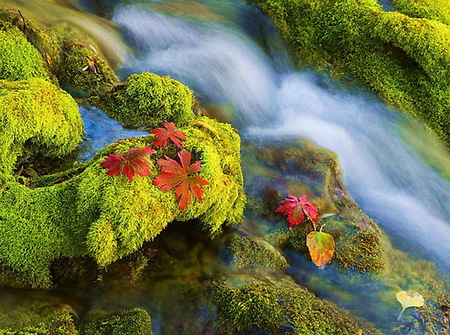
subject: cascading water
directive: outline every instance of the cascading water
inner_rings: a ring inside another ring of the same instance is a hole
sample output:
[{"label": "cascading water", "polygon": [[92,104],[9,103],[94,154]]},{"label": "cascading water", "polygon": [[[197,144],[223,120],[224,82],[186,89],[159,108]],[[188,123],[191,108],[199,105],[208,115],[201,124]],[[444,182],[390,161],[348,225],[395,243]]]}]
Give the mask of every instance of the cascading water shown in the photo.
[{"label": "cascading water", "polygon": [[[387,107],[362,89],[345,92],[330,87],[331,83],[315,74],[301,73],[285,67],[285,51],[281,50],[278,58],[269,57],[248,34],[249,18],[258,26],[268,23],[249,6],[245,7],[241,2],[231,1],[239,10],[240,15],[235,13],[235,22],[224,18],[223,22],[204,22],[156,13],[148,7],[136,6],[124,6],[117,9],[113,20],[122,26],[129,41],[138,51],[137,55],[130,57],[124,70],[126,74],[134,72],[151,71],[163,75],[169,75],[191,87],[202,101],[218,104],[230,104],[234,109],[233,124],[239,128],[244,141],[255,141],[272,144],[283,139],[308,138],[338,154],[345,174],[345,180],[350,192],[362,209],[378,222],[393,237],[396,246],[432,260],[446,273],[450,273],[450,260],[447,256],[450,252],[450,226],[447,219],[450,215],[450,183],[424,161],[400,136],[405,128],[417,126],[415,122]],[[217,15],[229,10],[229,1],[226,8],[213,1],[208,3]],[[414,134],[425,139],[431,136],[424,128]],[[272,39],[273,35],[266,36],[266,41]]]}]

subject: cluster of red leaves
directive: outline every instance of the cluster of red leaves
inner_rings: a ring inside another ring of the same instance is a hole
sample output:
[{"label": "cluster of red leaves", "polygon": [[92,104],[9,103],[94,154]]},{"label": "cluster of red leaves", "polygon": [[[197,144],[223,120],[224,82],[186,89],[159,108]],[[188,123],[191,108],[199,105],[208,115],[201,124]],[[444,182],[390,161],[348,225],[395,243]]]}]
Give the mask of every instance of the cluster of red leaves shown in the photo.
[{"label": "cluster of red leaves", "polygon": [[160,159],[156,162],[162,166],[162,173],[153,180],[153,184],[159,187],[161,190],[166,191],[176,187],[175,192],[176,198],[179,199],[179,206],[181,211],[184,211],[188,203],[192,203],[191,192],[197,200],[202,201],[203,190],[202,190],[201,186],[209,185],[209,182],[194,174],[197,172],[201,171],[200,161],[197,161],[191,164],[191,153],[183,149],[178,154],[181,164],[165,155],[165,159]]},{"label": "cluster of red leaves", "polygon": [[151,176],[150,167],[154,167],[153,163],[151,162],[149,158],[144,156],[156,153],[156,151],[150,147],[146,146],[146,147],[139,149],[132,147],[127,152],[120,154],[111,154],[107,157],[105,161],[100,164],[102,168],[108,169],[107,174],[111,176],[115,175],[118,176],[121,172],[131,181],[136,173],[141,176]]},{"label": "cluster of red leaves", "polygon": [[[167,156],[163,159],[159,159],[157,162],[161,167],[162,173],[153,180],[153,184],[159,187],[161,190],[166,191],[176,187],[175,192],[176,198],[179,199],[179,207],[182,212],[192,200],[191,193],[197,200],[202,201],[203,191],[201,186],[209,185],[209,182],[194,173],[201,172],[201,161],[196,161],[191,164],[191,153],[183,149],[177,153],[181,164]],[[134,178],[135,174],[142,176],[151,176],[150,168],[154,166],[148,157],[144,156],[156,153],[156,151],[148,146],[140,149],[137,149],[133,147],[127,152],[120,154],[110,154],[105,161],[100,164],[103,168],[108,169],[107,174],[111,176],[123,173],[130,181]],[[185,140],[185,134],[178,130],[172,122],[162,124],[165,128],[157,128],[150,133],[158,137],[154,144],[156,147],[166,147],[169,139],[177,148],[182,148],[181,141]]]},{"label": "cluster of red leaves", "polygon": [[317,224],[318,220],[318,212],[316,207],[312,203],[307,200],[306,194],[298,198],[292,195],[288,195],[280,204],[280,206],[274,211],[282,213],[286,215],[288,219],[290,227],[301,224],[305,217],[305,215],[312,221]]},{"label": "cluster of red leaves", "polygon": [[331,259],[334,253],[335,243],[333,236],[327,233],[321,231],[317,232],[315,229],[319,220],[318,211],[314,204],[307,200],[307,196],[303,195],[299,198],[293,195],[289,195],[280,202],[280,206],[274,211],[285,214],[289,222],[289,227],[301,224],[305,218],[305,216],[313,222],[314,226],[314,230],[307,235],[306,242],[311,258],[314,264],[320,268],[323,268]]}]

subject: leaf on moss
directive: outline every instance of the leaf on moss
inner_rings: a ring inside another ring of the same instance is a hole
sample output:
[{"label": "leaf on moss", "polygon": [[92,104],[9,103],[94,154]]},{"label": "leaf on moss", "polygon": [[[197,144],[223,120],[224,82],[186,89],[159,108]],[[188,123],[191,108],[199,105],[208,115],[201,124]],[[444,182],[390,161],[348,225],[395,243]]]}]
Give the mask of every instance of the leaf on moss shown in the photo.
[{"label": "leaf on moss", "polygon": [[335,247],[335,242],[333,236],[327,233],[322,232],[312,231],[307,235],[307,239],[306,243],[312,260],[314,264],[320,268],[324,268],[324,267],[332,258],[334,253]]},{"label": "leaf on moss", "polygon": [[181,141],[185,140],[185,134],[178,130],[173,122],[163,123],[163,128],[156,128],[150,133],[156,135],[157,139],[154,146],[158,147],[162,146],[163,147],[167,146],[169,140],[171,140],[176,147],[182,148]]},{"label": "leaf on moss", "polygon": [[202,201],[203,190],[202,190],[201,186],[209,185],[209,182],[199,176],[193,174],[197,172],[201,171],[201,161],[197,161],[191,164],[191,153],[183,149],[178,154],[181,164],[165,155],[165,159],[160,159],[156,162],[162,166],[162,173],[154,179],[153,184],[159,187],[161,190],[166,191],[176,187],[175,192],[176,198],[179,199],[179,206],[181,211],[184,211],[188,203],[192,203],[191,192],[197,200]]},{"label": "leaf on moss", "polygon": [[307,200],[307,196],[303,195],[298,198],[292,195],[288,195],[284,200],[280,202],[280,206],[274,212],[279,212],[285,214],[287,217],[289,222],[289,226],[299,225],[304,219],[305,214],[312,222],[317,223],[318,221],[318,214],[317,209],[314,204]]},{"label": "leaf on moss", "polygon": [[118,176],[122,172],[131,181],[136,173],[141,176],[150,176],[150,167],[154,167],[153,163],[151,162],[149,158],[144,156],[156,153],[155,150],[147,146],[139,149],[132,147],[127,152],[120,154],[111,154],[107,157],[105,161],[100,164],[102,168],[108,169],[107,174],[111,176],[115,175]]},{"label": "leaf on moss", "polygon": [[397,299],[401,304],[403,308],[398,318],[398,320],[399,320],[405,310],[410,307],[422,307],[424,304],[424,300],[423,296],[419,293],[415,291],[411,290],[407,290],[409,291],[401,291],[397,292],[396,297]]}]

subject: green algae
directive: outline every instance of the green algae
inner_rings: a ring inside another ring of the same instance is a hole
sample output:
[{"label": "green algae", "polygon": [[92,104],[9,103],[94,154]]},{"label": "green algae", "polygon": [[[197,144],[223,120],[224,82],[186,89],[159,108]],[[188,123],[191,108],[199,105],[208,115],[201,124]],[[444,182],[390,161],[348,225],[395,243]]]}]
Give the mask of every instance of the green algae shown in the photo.
[{"label": "green algae", "polygon": [[136,308],[135,309],[125,310],[115,313],[106,313],[101,311],[95,312],[91,312],[90,321],[81,328],[80,334],[83,335],[153,335],[151,324],[151,317],[145,310]]},{"label": "green algae", "polygon": [[[84,166],[72,171],[71,175],[61,181],[61,173],[43,178],[48,185],[43,185],[39,177],[32,179],[23,179],[25,186],[9,179],[2,182],[0,205],[0,261],[7,270],[26,274],[24,284],[36,287],[49,287],[51,283],[49,268],[51,262],[61,257],[90,256],[101,265],[105,266],[138,249],[146,241],[152,240],[173,220],[185,221],[196,218],[201,226],[212,234],[218,234],[222,225],[233,226],[241,220],[245,202],[240,165],[239,137],[229,125],[222,124],[203,117],[201,122],[219,131],[220,137],[211,133],[209,129],[194,123],[180,129],[186,134],[185,148],[192,152],[201,153],[202,167],[201,176],[211,183],[204,190],[203,202],[196,201],[181,212],[173,191],[164,192],[151,183],[153,178],[135,177],[131,182],[123,175],[110,177],[100,165],[108,154],[128,151],[131,146],[141,147],[154,144],[154,136],[138,139],[122,140],[104,149]],[[170,153],[160,149],[153,162]],[[152,177],[159,173],[154,169]]]},{"label": "green algae", "polygon": [[67,155],[77,147],[83,133],[83,123],[79,114],[77,105],[71,96],[49,82],[38,78],[30,78],[29,80],[12,82],[0,79],[0,173],[11,175],[16,164],[36,155],[52,158],[62,157]]},{"label": "green algae", "polygon": [[79,334],[75,327],[72,313],[70,306],[62,304],[41,304],[43,303],[30,307],[20,307],[10,311],[0,313],[0,334],[5,335],[35,335],[39,334],[58,335],[77,335]]},{"label": "green algae", "polygon": [[259,280],[255,277],[252,281],[247,278],[240,283],[217,282],[214,291],[214,298],[217,304],[218,318],[218,334],[251,334],[256,330],[267,331],[271,334],[300,334],[304,335],[353,334],[381,334],[372,325],[354,317],[327,301],[323,301],[318,299],[306,289],[297,285],[290,279],[282,278]]},{"label": "green algae", "polygon": [[273,21],[289,44],[294,58],[299,67],[311,66],[316,69],[329,72],[332,76],[344,78],[353,77],[369,87],[390,103],[425,122],[448,146],[450,142],[450,121],[448,111],[450,107],[449,83],[450,67],[450,27],[434,20],[410,17],[396,12],[384,12],[375,0],[344,0],[336,1],[324,0],[311,2],[306,0],[253,0]]},{"label": "green algae", "polygon": [[188,87],[175,80],[167,76],[163,77],[147,72],[140,74],[136,74],[129,76],[124,84],[118,85],[112,89],[101,94],[97,97],[91,99],[93,103],[103,110],[110,116],[126,126],[133,127],[137,127],[143,125],[158,125],[162,120],[175,122],[179,124],[189,120],[193,120],[195,116],[193,112],[195,100],[193,93]]}]

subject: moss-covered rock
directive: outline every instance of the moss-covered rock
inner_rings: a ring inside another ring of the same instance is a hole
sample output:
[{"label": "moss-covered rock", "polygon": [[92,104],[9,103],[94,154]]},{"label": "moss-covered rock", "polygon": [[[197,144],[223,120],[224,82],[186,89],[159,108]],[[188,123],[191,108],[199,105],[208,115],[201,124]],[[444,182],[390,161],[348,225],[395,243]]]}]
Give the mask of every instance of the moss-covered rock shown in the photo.
[{"label": "moss-covered rock", "polygon": [[338,308],[332,303],[320,300],[307,290],[299,286],[289,279],[283,278],[260,280],[255,277],[252,281],[247,278],[239,283],[231,282],[219,282],[214,289],[214,298],[217,304],[218,319],[218,334],[252,334],[267,331],[271,334],[296,334],[313,335],[346,334],[350,335],[361,334],[382,334],[373,325],[356,318],[347,312]]},{"label": "moss-covered rock", "polygon": [[[48,287],[50,283],[49,265],[53,260],[63,257],[90,256],[104,266],[138,249],[145,241],[152,240],[173,220],[183,221],[197,219],[203,228],[213,234],[218,232],[224,224],[232,226],[241,220],[245,201],[240,163],[240,139],[229,125],[219,123],[204,117],[181,129],[186,135],[185,148],[198,155],[202,162],[201,177],[209,181],[209,185],[204,187],[203,202],[196,201],[181,212],[173,191],[163,192],[151,182],[159,172],[154,169],[151,177],[135,177],[131,182],[123,175],[110,177],[100,165],[110,153],[122,153],[133,147],[152,146],[155,140],[154,136],[138,139],[127,139],[111,145],[103,150],[86,165],[63,174],[23,180],[24,185],[12,180],[5,180],[0,190],[0,262],[4,267],[20,273],[26,273],[26,285]],[[153,159],[156,166],[156,160],[164,155],[176,155],[166,150],[160,149]]]},{"label": "moss-covered rock", "polygon": [[81,328],[80,334],[85,335],[153,335],[150,315],[144,310],[136,308],[137,309],[125,310],[115,313],[103,313],[100,311],[97,313],[93,312],[88,323]]},{"label": "moss-covered rock", "polygon": [[49,79],[48,74],[44,66],[43,59],[39,52],[27,41],[26,37],[19,29],[12,25],[0,21],[0,80],[11,80],[11,81],[28,79],[34,77]]},{"label": "moss-covered rock", "polygon": [[32,78],[28,80],[14,82],[0,79],[0,172],[10,176],[19,158],[23,160],[34,155],[41,155],[45,157],[63,157],[75,149],[81,140],[83,132],[83,123],[79,114],[77,105],[71,96],[47,81],[37,78]]},{"label": "moss-covered rock", "polygon": [[[61,85],[71,90],[77,91],[88,92],[103,90],[111,87],[118,82],[117,76],[104,58],[95,42],[80,30],[73,25],[69,25],[65,23],[59,23],[49,26],[48,24],[34,21],[24,17],[15,10],[0,10],[0,19],[8,23],[7,26],[16,26],[22,31],[18,31],[27,42],[28,48],[35,49],[31,52],[39,56],[40,64],[45,66],[46,73],[51,73],[52,78],[56,77]],[[20,74],[16,67],[13,71]]]},{"label": "moss-covered rock", "polygon": [[450,5],[447,1],[443,0],[391,0],[392,7],[402,13],[414,18],[423,18],[438,21],[446,25],[450,25]]},{"label": "moss-covered rock", "polygon": [[317,69],[325,70],[335,77],[355,78],[379,94],[392,104],[424,121],[449,147],[450,143],[450,79],[450,27],[438,21],[413,17],[396,12],[384,12],[377,0],[322,0],[313,2],[306,0],[252,0],[272,19],[288,42],[298,66],[312,66]]},{"label": "moss-covered rock", "polygon": [[79,334],[75,327],[71,308],[67,305],[61,304],[36,304],[35,306],[29,307],[19,307],[9,311],[0,313],[0,334],[9,335],[35,335],[39,334],[58,335],[77,335]]},{"label": "moss-covered rock", "polygon": [[193,111],[195,100],[194,96],[191,90],[179,82],[167,76],[163,77],[146,72],[129,76],[124,84],[118,85],[111,90],[102,94],[97,98],[93,98],[92,101],[113,118],[119,121],[126,126],[135,127],[142,125],[158,125],[162,120],[166,121],[170,121],[180,124],[184,122],[195,118]]},{"label": "moss-covered rock", "polygon": [[[306,246],[306,235],[314,229],[310,222],[305,222],[288,230],[285,218],[281,213],[274,213],[281,200],[289,194],[299,196],[305,193],[317,207],[320,215],[325,215],[320,224],[326,224],[325,231],[333,235],[336,242],[335,254],[331,262],[337,264],[345,269],[351,268],[363,272],[380,272],[384,266],[384,258],[381,242],[382,233],[374,221],[362,212],[347,192],[342,180],[343,175],[336,155],[306,140],[302,140],[298,144],[294,143],[287,144],[276,147],[269,146],[259,149],[252,145],[244,147],[243,156],[246,163],[244,167],[246,175],[246,189],[249,196],[249,207],[254,215],[262,217],[261,224],[267,226],[264,238],[276,245],[293,248],[298,252],[308,254],[308,250]],[[279,222],[280,227],[273,222]]]}]

